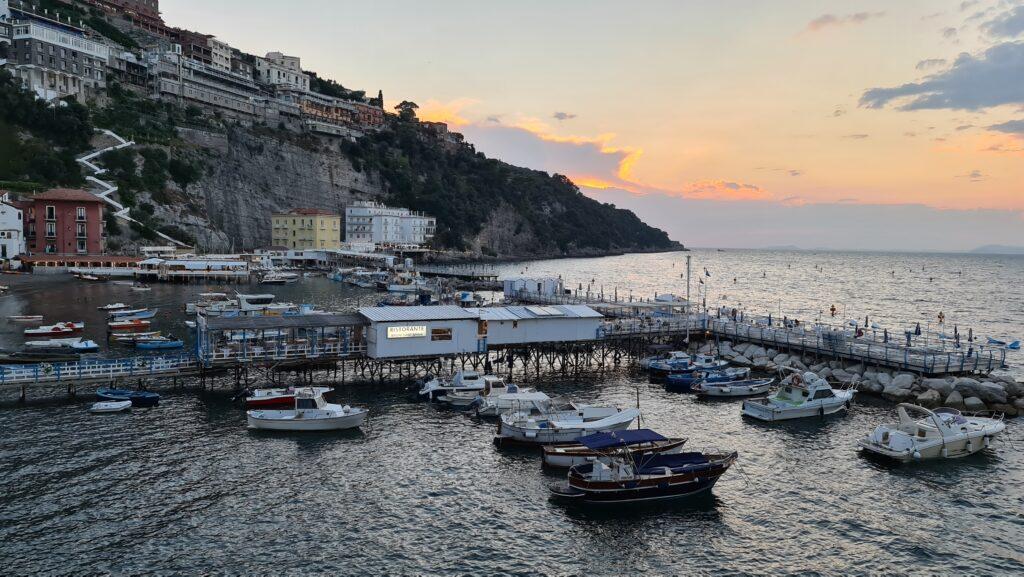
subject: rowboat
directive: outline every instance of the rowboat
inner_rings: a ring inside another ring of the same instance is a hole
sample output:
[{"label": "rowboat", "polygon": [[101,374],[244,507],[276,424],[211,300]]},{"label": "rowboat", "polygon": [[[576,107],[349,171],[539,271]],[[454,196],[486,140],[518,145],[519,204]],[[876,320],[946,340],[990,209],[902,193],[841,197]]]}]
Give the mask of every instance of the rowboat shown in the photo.
[{"label": "rowboat", "polygon": [[155,406],[159,403],[161,396],[156,393],[145,391],[135,391],[105,387],[97,390],[96,393],[97,400],[102,401],[131,401],[132,406],[141,407],[148,407]]},{"label": "rowboat", "polygon": [[366,419],[367,409],[326,403],[321,392],[308,388],[301,390],[296,394],[294,408],[286,410],[251,410],[247,412],[247,421],[250,428],[283,431],[318,431],[350,429],[360,427]]},{"label": "rowboat", "polygon": [[121,401],[103,401],[94,403],[89,410],[90,413],[113,413],[125,411],[130,409],[132,405],[131,400],[125,400]]},{"label": "rowboat", "polygon": [[131,320],[112,321],[108,323],[109,330],[114,331],[140,331],[149,327],[151,321],[136,319],[129,319]]},{"label": "rowboat", "polygon": [[[629,429],[609,433],[633,454],[634,459],[642,455],[661,454],[672,454],[680,452],[687,439],[683,438],[669,439],[649,429]],[[584,464],[605,454],[586,446],[588,437],[581,438],[579,443],[548,445],[543,447],[543,464],[550,467],[565,468]],[[602,435],[606,433],[596,433]]]},{"label": "rowboat", "polygon": [[757,395],[768,392],[776,380],[772,378],[764,378],[760,379],[747,379],[735,381],[717,382],[698,381],[692,385],[692,391],[701,396],[712,397],[737,397]]},{"label": "rowboat", "polygon": [[85,326],[84,322],[63,322],[51,325],[41,326],[34,329],[26,329],[23,333],[27,336],[57,336],[73,334],[82,330]]},{"label": "rowboat", "polygon": [[156,338],[161,338],[161,331],[146,331],[144,332],[113,332],[108,335],[109,340],[122,341],[131,341]]},{"label": "rowboat", "polygon": [[135,346],[137,349],[150,350],[161,350],[182,348],[185,343],[181,340],[174,340],[168,339],[166,340],[143,340],[135,342]]},{"label": "rowboat", "polygon": [[113,310],[107,315],[111,318],[129,317],[144,313],[149,310],[146,308],[140,308],[138,309],[123,309]]},{"label": "rowboat", "polygon": [[12,315],[7,317],[9,321],[13,322],[24,323],[30,323],[39,322],[43,320],[43,315]]},{"label": "rowboat", "polygon": [[80,355],[74,352],[65,352],[57,350],[50,351],[18,351],[7,354],[0,354],[0,365],[11,364],[28,364],[59,363],[76,362],[80,360]]},{"label": "rowboat", "polygon": [[120,310],[128,308],[128,305],[121,303],[113,303],[98,307],[98,310],[105,311],[113,311]]}]

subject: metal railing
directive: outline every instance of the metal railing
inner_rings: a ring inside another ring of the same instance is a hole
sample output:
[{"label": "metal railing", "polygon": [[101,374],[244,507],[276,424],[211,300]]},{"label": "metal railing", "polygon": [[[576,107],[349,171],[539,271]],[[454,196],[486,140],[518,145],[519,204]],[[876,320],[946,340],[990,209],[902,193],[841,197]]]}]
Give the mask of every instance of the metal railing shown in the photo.
[{"label": "metal railing", "polygon": [[188,353],[171,356],[146,356],[107,360],[101,359],[64,363],[44,363],[25,365],[0,367],[0,384],[47,383],[108,379],[112,380],[129,377],[151,377],[172,376],[199,369],[198,359]]}]

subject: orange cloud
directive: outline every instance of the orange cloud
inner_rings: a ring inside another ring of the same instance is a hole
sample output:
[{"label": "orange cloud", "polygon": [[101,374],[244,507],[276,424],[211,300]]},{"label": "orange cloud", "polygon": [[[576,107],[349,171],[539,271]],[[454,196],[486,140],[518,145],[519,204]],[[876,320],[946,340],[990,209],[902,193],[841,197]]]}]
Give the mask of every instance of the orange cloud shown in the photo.
[{"label": "orange cloud", "polygon": [[773,196],[763,189],[755,185],[721,180],[706,180],[692,183],[684,187],[678,194],[684,198],[706,200],[725,200],[729,201],[750,200],[770,200]]},{"label": "orange cloud", "polygon": [[478,100],[470,98],[460,98],[447,102],[443,102],[432,99],[420,104],[416,114],[420,120],[434,122],[444,122],[453,128],[470,124],[469,120],[462,116],[463,110],[478,103]]}]

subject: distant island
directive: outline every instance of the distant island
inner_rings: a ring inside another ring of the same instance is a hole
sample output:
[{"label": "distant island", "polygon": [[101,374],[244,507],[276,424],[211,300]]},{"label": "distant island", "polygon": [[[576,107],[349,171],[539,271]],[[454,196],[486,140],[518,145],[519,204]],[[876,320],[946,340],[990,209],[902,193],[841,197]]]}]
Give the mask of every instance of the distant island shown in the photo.
[{"label": "distant island", "polygon": [[989,245],[984,245],[969,251],[972,254],[1008,255],[1024,255],[1024,246],[1002,245],[993,244]]}]

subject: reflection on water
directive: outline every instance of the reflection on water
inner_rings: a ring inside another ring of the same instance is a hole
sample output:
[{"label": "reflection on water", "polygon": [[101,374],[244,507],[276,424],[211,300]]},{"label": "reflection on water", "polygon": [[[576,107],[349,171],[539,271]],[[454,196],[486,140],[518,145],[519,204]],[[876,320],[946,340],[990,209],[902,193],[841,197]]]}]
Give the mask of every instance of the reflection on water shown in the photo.
[{"label": "reflection on water", "polygon": [[[1024,570],[1024,528],[1020,515],[1024,494],[1024,439],[1019,422],[1010,422],[1005,438],[985,453],[954,461],[894,467],[858,455],[856,440],[892,415],[891,407],[872,399],[858,399],[849,415],[769,425],[742,419],[735,401],[703,402],[689,395],[671,393],[624,368],[570,382],[554,376],[526,383],[552,395],[567,394],[582,402],[634,406],[638,388],[646,425],[668,436],[689,437],[688,447],[739,451],[739,460],[707,496],[666,504],[588,509],[551,502],[546,488],[563,477],[542,469],[538,452],[495,448],[495,423],[412,400],[403,385],[354,385],[337,391],[339,401],[371,409],[366,429],[352,434],[279,435],[247,430],[244,413],[226,392],[166,393],[160,407],[114,415],[89,415],[85,400],[0,408],[0,552],[7,574],[67,573],[358,574],[615,575],[638,574],[1021,574]],[[954,307],[955,295],[920,289],[929,283],[909,280],[904,292],[934,304],[891,307],[886,300],[901,291],[880,288],[858,292],[856,301],[887,323],[938,305],[977,328],[1020,334],[1020,266],[980,258],[963,265],[965,277],[992,268],[992,294],[973,286],[958,292],[965,302]],[[207,287],[157,286],[148,295],[127,295],[114,286],[74,284],[56,279],[11,279],[14,296],[0,298],[0,315],[35,311],[102,324],[95,307],[117,300],[175,311]],[[805,282],[800,278],[826,258],[754,253],[748,259],[792,261],[785,283],[741,296],[749,304],[782,296],[784,306],[812,310],[835,297],[812,292],[840,292],[837,279],[849,269],[866,270],[869,264],[842,255],[829,257],[827,277]],[[651,265],[680,260],[677,254],[562,261],[566,278],[633,280],[647,292],[673,290],[673,267]],[[349,307],[376,297],[319,279],[304,279],[296,285],[272,288],[286,300]],[[718,277],[726,259],[743,260],[739,253],[698,252],[694,256]],[[734,265],[738,281],[753,283],[764,263]],[[20,344],[20,328],[3,324],[0,339]],[[516,264],[538,275],[554,263]],[[937,256],[891,256],[932,262]],[[177,330],[173,316],[160,320]]]}]

